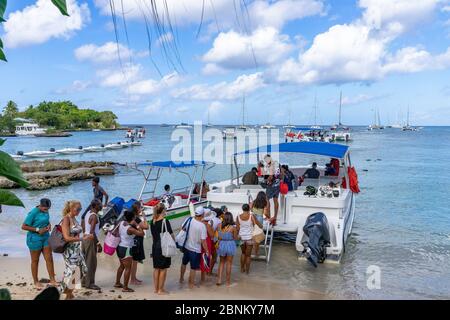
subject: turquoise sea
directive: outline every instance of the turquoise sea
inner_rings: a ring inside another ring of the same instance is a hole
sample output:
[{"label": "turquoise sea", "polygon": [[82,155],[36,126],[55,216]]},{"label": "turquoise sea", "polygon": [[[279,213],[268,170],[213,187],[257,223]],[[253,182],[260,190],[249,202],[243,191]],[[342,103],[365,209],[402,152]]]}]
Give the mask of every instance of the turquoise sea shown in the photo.
[{"label": "turquoise sea", "polygon": [[[286,244],[275,244],[272,259],[269,265],[259,262],[253,263],[251,277],[259,277],[265,281],[282,283],[289,287],[326,293],[338,298],[431,299],[450,299],[450,211],[449,206],[450,172],[446,164],[450,156],[450,127],[427,127],[417,132],[404,132],[394,129],[387,129],[377,132],[370,132],[361,127],[354,127],[352,132],[354,140],[349,143],[352,161],[358,172],[361,190],[356,203],[356,218],[352,235],[343,260],[341,264],[326,264],[314,269],[304,262],[296,259],[294,246]],[[15,256],[27,255],[24,232],[19,229],[27,212],[44,196],[50,198],[54,204],[51,210],[53,223],[58,221],[64,200],[79,199],[86,206],[91,196],[90,181],[74,182],[71,186],[42,191],[15,190],[28,208],[24,209],[4,207],[0,219],[0,252]],[[146,126],[147,134],[143,146],[99,153],[91,153],[61,157],[73,160],[109,160],[117,162],[139,162],[147,160],[168,160],[175,142],[170,140],[173,127]],[[10,152],[54,149],[105,144],[124,140],[125,131],[106,132],[79,132],[68,138],[8,138],[2,150]],[[125,198],[137,197],[142,183],[140,174],[120,167],[116,176],[102,177],[102,184],[111,196],[119,195]],[[208,172],[207,181],[211,182],[229,178],[230,165],[217,165]],[[367,285],[368,275],[371,266],[379,267],[381,277],[380,289],[370,290]],[[162,178],[162,183],[170,182],[174,188],[186,185],[186,179],[173,173],[167,173]],[[284,160],[291,164],[308,164],[314,158],[300,156]],[[328,159],[316,159],[322,163]]]}]

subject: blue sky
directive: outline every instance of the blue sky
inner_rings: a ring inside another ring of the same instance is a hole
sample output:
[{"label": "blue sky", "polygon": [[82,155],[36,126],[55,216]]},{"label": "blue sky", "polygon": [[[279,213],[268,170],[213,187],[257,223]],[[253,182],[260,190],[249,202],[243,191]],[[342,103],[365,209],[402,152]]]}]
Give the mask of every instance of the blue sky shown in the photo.
[{"label": "blue sky", "polygon": [[[8,1],[6,21],[0,29],[9,63],[0,63],[1,75],[0,106],[5,105],[8,100],[15,100],[21,109],[44,100],[71,100],[81,107],[115,111],[121,123],[166,123],[206,121],[209,109],[211,123],[221,124],[240,123],[242,96],[246,95],[246,117],[250,123],[287,123],[291,113],[291,123],[312,124],[314,97],[318,100],[318,123],[329,124],[337,122],[339,92],[344,92],[343,122],[352,125],[372,123],[375,108],[379,110],[383,123],[405,121],[407,106],[411,111],[411,123],[418,125],[450,125],[450,0],[246,0],[247,8],[242,7],[243,0],[219,0],[205,1],[204,19],[198,35],[202,11],[200,0],[167,0],[173,33],[164,22],[164,31],[159,32],[151,25],[151,49],[150,53],[142,12],[153,22],[145,0],[122,0],[129,39],[125,37],[120,0],[114,0],[120,47],[118,51],[110,11],[109,0],[67,0],[71,18],[62,17],[48,0]],[[175,54],[176,47],[182,62],[167,63]],[[167,17],[160,0],[159,15],[165,22]],[[168,56],[164,54],[164,41]]]}]

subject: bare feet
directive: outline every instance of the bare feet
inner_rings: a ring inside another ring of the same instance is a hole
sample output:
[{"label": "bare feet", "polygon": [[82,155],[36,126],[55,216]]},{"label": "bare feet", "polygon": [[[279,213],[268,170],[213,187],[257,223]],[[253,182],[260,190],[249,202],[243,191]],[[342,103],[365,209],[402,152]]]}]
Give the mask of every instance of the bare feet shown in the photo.
[{"label": "bare feet", "polygon": [[169,293],[169,292],[163,289],[164,290],[160,290],[156,293],[159,295],[168,295]]},{"label": "bare feet", "polygon": [[41,290],[43,287],[42,283],[38,282],[35,282],[34,285],[36,289]]},{"label": "bare feet", "polygon": [[193,283],[189,283],[189,289],[193,289],[194,288],[194,284]]},{"label": "bare feet", "polygon": [[136,279],[137,280],[133,280],[129,281],[132,283],[130,284],[137,285],[142,285],[143,281]]}]

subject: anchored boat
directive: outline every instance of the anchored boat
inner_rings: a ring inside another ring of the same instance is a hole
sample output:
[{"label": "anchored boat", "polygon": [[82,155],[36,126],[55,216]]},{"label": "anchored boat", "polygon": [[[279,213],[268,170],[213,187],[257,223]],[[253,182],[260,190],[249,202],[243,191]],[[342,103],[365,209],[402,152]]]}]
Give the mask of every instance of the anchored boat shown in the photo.
[{"label": "anchored boat", "polygon": [[[234,155],[234,164],[232,164],[230,179],[212,185],[207,197],[209,204],[215,207],[226,205],[233,214],[240,214],[242,204],[251,202],[263,188],[259,185],[241,185],[241,177],[237,163],[237,157],[251,154],[264,155],[270,153],[290,154],[290,159],[297,154],[307,154],[321,156],[339,160],[333,160],[339,170],[336,176],[324,176],[324,168],[320,168],[320,179],[305,179],[299,187],[280,196],[280,207],[275,227],[265,223],[265,239],[262,247],[266,253],[262,257],[269,263],[275,233],[282,233],[295,240],[295,246],[300,258],[308,258],[314,265],[327,259],[339,261],[344,253],[348,238],[351,233],[355,214],[355,199],[358,192],[357,179],[356,173],[351,164],[349,146],[319,142],[296,142],[271,145],[247,151]],[[289,165],[290,170],[298,177],[302,176],[308,167]],[[331,191],[324,186],[329,186],[331,182],[341,186]],[[312,188],[320,191],[315,194],[311,192]]]},{"label": "anchored boat", "polygon": [[48,151],[35,151],[24,153],[23,155],[27,157],[34,158],[38,158],[53,157],[58,155],[58,154],[53,147]]},{"label": "anchored boat", "polygon": [[[143,202],[145,215],[150,220],[153,213],[153,207],[161,202],[164,203],[167,209],[166,219],[170,220],[171,225],[174,230],[180,229],[182,222],[191,214],[190,207],[191,203],[195,207],[206,204],[206,198],[202,198],[203,188],[202,182],[208,170],[212,168],[215,164],[197,161],[183,162],[162,161],[160,162],[147,162],[135,164],[127,164],[126,166],[141,173],[144,178],[144,182],[139,193],[138,200]],[[187,176],[190,182],[189,186],[172,190],[170,195],[156,195],[156,188],[161,179],[163,172],[173,172]],[[196,186],[199,186],[199,193],[195,195]],[[199,178],[199,182],[195,181]],[[194,172],[185,171],[190,170]]]},{"label": "anchored boat", "polygon": [[105,148],[108,149],[121,149],[124,147],[119,143],[111,143],[113,144],[109,144],[105,145]]},{"label": "anchored boat", "polygon": [[85,152],[82,146],[77,147],[79,148],[67,148],[56,150],[57,153],[62,154],[80,154]]},{"label": "anchored boat", "polygon": [[89,152],[101,152],[106,150],[105,146],[103,144],[100,146],[91,146],[84,148],[84,151]]}]

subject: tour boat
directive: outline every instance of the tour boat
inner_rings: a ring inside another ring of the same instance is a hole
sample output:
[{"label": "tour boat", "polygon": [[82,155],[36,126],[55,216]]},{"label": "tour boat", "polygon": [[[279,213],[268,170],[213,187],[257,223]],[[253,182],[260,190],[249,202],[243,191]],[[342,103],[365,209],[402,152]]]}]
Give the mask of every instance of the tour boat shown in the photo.
[{"label": "tour boat", "polygon": [[297,142],[304,141],[309,142],[313,141],[324,142],[330,142],[332,141],[331,137],[327,131],[319,127],[310,126],[312,127],[295,127],[291,129],[286,130],[285,135],[285,142]]},{"label": "tour boat", "polygon": [[[289,167],[296,177],[301,177],[308,167],[294,164],[295,155],[302,154],[312,155],[325,157],[324,162],[332,161],[339,170],[337,176],[324,176],[324,168],[320,167],[320,179],[304,179],[300,186],[279,197],[280,206],[275,227],[265,222],[265,239],[261,247],[266,251],[262,257],[269,263],[272,249],[272,240],[281,234],[284,239],[295,240],[295,247],[300,258],[306,258],[316,266],[318,262],[329,260],[340,261],[345,250],[348,238],[351,233],[355,214],[355,201],[356,195],[359,191],[356,172],[351,163],[349,149],[346,145],[317,142],[296,142],[265,146],[235,154],[229,179],[210,185],[210,190],[207,195],[208,204],[214,207],[226,206],[235,216],[240,213],[242,204],[249,203],[254,200],[260,191],[265,191],[261,185],[245,185],[241,183],[242,176],[239,171],[237,156],[245,157],[250,154],[255,154],[262,158],[266,153],[273,154],[288,155],[290,160]],[[329,190],[324,186],[329,186],[331,181],[340,187]],[[320,191],[315,194],[311,194],[311,189]],[[270,206],[273,217],[273,202]]]},{"label": "tour boat", "polygon": [[100,152],[105,151],[106,147],[102,144],[101,146],[91,146],[84,148],[84,151],[89,152]]},{"label": "tour boat", "polygon": [[[125,164],[128,168],[136,170],[142,174],[144,178],[144,182],[139,193],[137,200],[143,202],[144,206],[144,212],[149,222],[152,218],[153,212],[153,207],[161,202],[165,204],[167,209],[165,218],[170,221],[173,230],[179,230],[184,220],[191,215],[191,209],[195,209],[198,206],[202,206],[206,205],[206,198],[201,197],[203,187],[201,182],[203,181],[208,170],[212,168],[214,164],[201,161],[175,162],[171,161],[161,161],[159,162],[147,162],[135,164]],[[164,172],[182,174],[189,177],[190,185],[182,188],[171,190],[174,202],[169,206],[165,197],[162,195],[156,195],[156,185],[164,185],[161,178]],[[199,194],[195,194],[195,189],[197,185],[201,187]]]},{"label": "tour boat", "polygon": [[127,132],[125,137],[128,138],[145,138],[146,132],[145,128],[139,126],[135,128],[127,130]]},{"label": "tour boat", "polygon": [[85,152],[82,146],[77,147],[79,148],[65,148],[57,150],[56,151],[57,153],[62,154],[67,154],[65,155],[74,154],[80,154]]},{"label": "tour boat", "polygon": [[48,151],[37,151],[27,152],[23,154],[25,157],[36,158],[40,158],[53,157],[58,155],[58,154],[53,147]]},{"label": "tour boat", "polygon": [[45,130],[42,128],[40,128],[38,124],[30,122],[27,122],[16,126],[15,134],[18,136],[33,136],[37,134],[44,134]]}]

